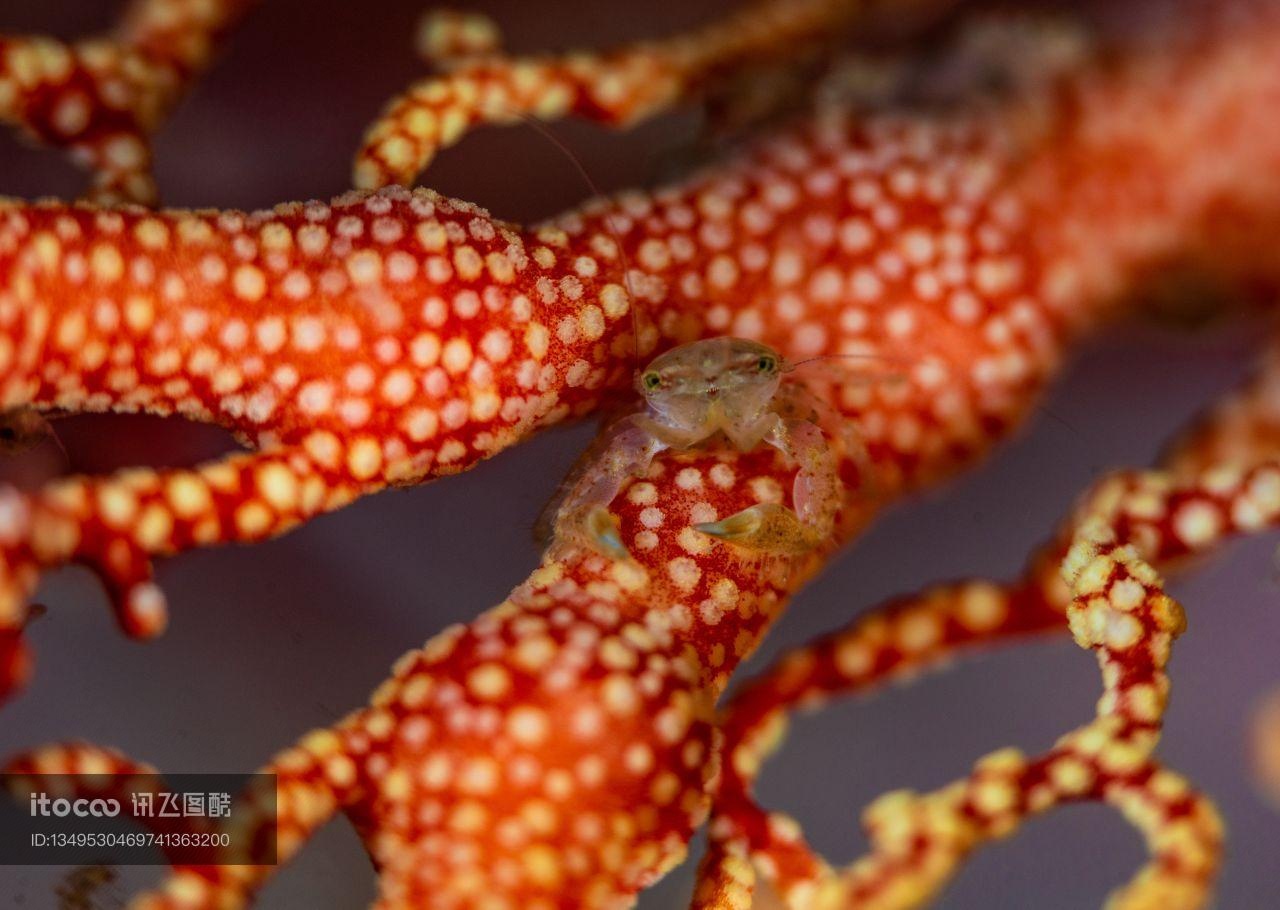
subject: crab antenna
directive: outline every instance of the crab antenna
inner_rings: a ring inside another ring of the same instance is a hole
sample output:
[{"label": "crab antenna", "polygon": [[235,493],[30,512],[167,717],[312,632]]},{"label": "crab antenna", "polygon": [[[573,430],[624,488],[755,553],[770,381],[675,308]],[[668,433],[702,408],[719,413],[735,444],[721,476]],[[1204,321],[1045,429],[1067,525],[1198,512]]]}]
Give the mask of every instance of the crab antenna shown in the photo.
[{"label": "crab antenna", "polygon": [[830,354],[820,355],[789,364],[791,370],[807,364],[828,359],[843,359],[866,360],[905,366],[909,361],[884,355],[866,353],[864,354]]}]

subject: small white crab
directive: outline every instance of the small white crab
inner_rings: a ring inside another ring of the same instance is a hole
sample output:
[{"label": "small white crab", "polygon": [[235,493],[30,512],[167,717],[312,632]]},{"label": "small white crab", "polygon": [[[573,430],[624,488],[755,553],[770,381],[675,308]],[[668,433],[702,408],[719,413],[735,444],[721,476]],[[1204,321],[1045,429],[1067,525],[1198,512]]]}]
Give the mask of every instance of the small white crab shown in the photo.
[{"label": "small white crab", "polygon": [[580,464],[577,477],[555,516],[555,539],[587,545],[608,556],[623,559],[629,556],[608,507],[628,479],[644,476],[656,454],[666,449],[689,450],[719,433],[744,453],[765,442],[782,452],[798,469],[791,495],[795,509],[763,502],[716,522],[693,525],[696,530],[753,549],[779,554],[804,553],[829,538],[843,494],[835,454],[813,418],[822,409],[802,384],[782,382],[793,366],[766,344],[738,338],[718,337],[687,343],[659,356],[637,375],[637,389],[644,398],[644,410],[619,419],[610,426],[600,444]]}]

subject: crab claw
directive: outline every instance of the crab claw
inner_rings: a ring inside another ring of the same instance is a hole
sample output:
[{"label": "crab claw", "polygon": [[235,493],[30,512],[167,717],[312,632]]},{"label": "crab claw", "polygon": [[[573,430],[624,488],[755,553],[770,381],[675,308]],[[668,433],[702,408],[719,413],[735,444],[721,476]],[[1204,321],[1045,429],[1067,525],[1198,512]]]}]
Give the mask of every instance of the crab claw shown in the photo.
[{"label": "crab claw", "polygon": [[770,503],[760,503],[715,522],[701,523],[692,526],[695,530],[750,549],[783,554],[797,554],[807,552],[816,546],[815,531],[803,523],[795,512],[785,507]]},{"label": "crab claw", "polygon": [[741,543],[749,539],[758,532],[765,519],[762,505],[758,505],[743,510],[718,521],[692,524],[694,530],[725,540]]},{"label": "crab claw", "polygon": [[622,541],[618,521],[604,506],[595,506],[588,511],[584,522],[585,530],[593,546],[603,554],[614,559],[623,560],[630,558],[630,553]]}]

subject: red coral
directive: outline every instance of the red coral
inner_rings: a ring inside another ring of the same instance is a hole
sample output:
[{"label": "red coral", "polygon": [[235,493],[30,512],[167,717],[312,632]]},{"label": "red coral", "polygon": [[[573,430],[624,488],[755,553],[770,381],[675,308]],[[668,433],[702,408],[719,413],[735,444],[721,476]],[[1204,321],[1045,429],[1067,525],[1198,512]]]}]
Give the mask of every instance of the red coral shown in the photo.
[{"label": "red coral", "polygon": [[[196,545],[261,539],[379,488],[459,471],[554,422],[588,413],[628,380],[633,354],[716,333],[760,338],[793,358],[866,353],[908,365],[900,383],[868,383],[848,368],[806,380],[865,440],[870,464],[843,464],[847,490],[837,542],[849,539],[883,504],[972,462],[1018,423],[1073,341],[1111,316],[1117,298],[1160,261],[1215,253],[1223,273],[1248,274],[1275,253],[1272,239],[1238,229],[1280,223],[1280,133],[1268,117],[1280,92],[1280,29],[1266,17],[1162,55],[1147,53],[1085,70],[1035,100],[987,114],[865,116],[830,110],[677,187],[601,201],[532,230],[500,223],[478,208],[425,191],[389,189],[251,214],[6,204],[0,229],[0,400],[5,406],[177,413],[224,424],[259,450],[193,469],[68,479],[0,503],[4,566],[0,627],[5,689],[18,683],[25,658],[14,644],[37,573],[71,559],[91,563],[107,581],[128,632],[158,632],[165,612],[148,561]],[[827,898],[831,881],[788,824],[762,823],[744,794],[759,762],[758,720],[809,692],[848,687],[969,642],[1055,625],[1040,575],[1007,593],[966,587],[890,613],[895,639],[850,663],[838,640],[783,665],[719,720],[711,706],[793,592],[822,564],[826,551],[783,562],[713,541],[689,527],[784,497],[794,470],[772,453],[713,449],[665,456],[611,504],[634,562],[617,562],[570,547],[559,550],[502,605],[407,654],[367,707],[301,741],[267,766],[279,776],[282,860],[339,809],[352,816],[380,870],[380,906],[620,906],[672,866],[717,799],[703,906],[739,907],[750,887],[747,857],[763,863],[796,906]],[[1200,906],[1214,871],[1220,833],[1205,801],[1150,758],[1164,707],[1168,650],[1182,615],[1144,559],[1161,560],[1273,522],[1279,505],[1269,458],[1200,470],[1119,478],[1087,502],[1069,568],[1071,628],[1080,644],[1101,650],[1106,693],[1097,718],[1038,759],[997,752],[961,784],[927,797],[889,797],[870,814],[875,853],[834,892],[908,907],[932,892],[972,847],[1067,799],[1106,799],[1148,834],[1155,860],[1116,905]],[[181,867],[142,907],[237,906],[267,879],[267,868]]]}]

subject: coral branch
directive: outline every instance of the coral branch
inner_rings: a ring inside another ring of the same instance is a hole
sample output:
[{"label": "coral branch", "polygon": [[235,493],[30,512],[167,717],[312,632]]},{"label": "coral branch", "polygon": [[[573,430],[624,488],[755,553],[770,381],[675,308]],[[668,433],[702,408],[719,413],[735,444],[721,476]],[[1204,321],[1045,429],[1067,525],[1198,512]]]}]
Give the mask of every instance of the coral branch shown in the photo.
[{"label": "coral branch", "polygon": [[1280,690],[1272,688],[1262,699],[1253,713],[1250,724],[1250,756],[1254,780],[1261,794],[1276,808],[1280,810]]},{"label": "coral branch", "polygon": [[783,816],[765,814],[748,796],[765,756],[780,744],[785,706],[842,690],[855,691],[909,666],[945,656],[959,647],[1057,625],[1054,590],[1038,572],[1010,589],[977,582],[942,588],[886,609],[790,657],[733,701],[723,722],[726,761],[711,825],[716,857],[750,856],[791,906],[917,906],[937,891],[969,852],[985,840],[1009,835],[1026,815],[1041,813],[1065,801],[1092,799],[1111,803],[1143,830],[1154,857],[1149,865],[1109,906],[1201,907],[1216,865],[1221,836],[1215,812],[1178,777],[1149,763],[1168,696],[1167,662],[1172,641],[1185,627],[1181,608],[1163,594],[1161,581],[1141,555],[1160,561],[1217,543],[1230,530],[1255,530],[1280,520],[1280,474],[1274,461],[1237,476],[1219,507],[1241,522],[1200,523],[1210,500],[1224,494],[1221,468],[1175,488],[1168,474],[1125,475],[1101,484],[1082,509],[1063,571],[1072,593],[1066,617],[1077,644],[1098,651],[1105,687],[1095,720],[1062,739],[1054,749],[1034,761],[1008,750],[982,760],[968,780],[923,797],[892,793],[868,808],[865,818],[874,852],[837,875],[805,845],[795,824]]},{"label": "coral branch", "polygon": [[168,619],[164,596],[152,580],[151,558],[211,542],[254,542],[275,535],[321,512],[339,507],[377,484],[357,481],[317,454],[298,447],[237,456],[191,470],[131,470],[107,478],[74,478],[58,481],[31,497],[9,490],[0,503],[0,534],[8,544],[3,554],[5,574],[15,581],[0,605],[0,624],[9,626],[21,621],[23,601],[41,571],[71,562],[87,564],[103,579],[122,630],[131,636],[146,638],[162,633]]},{"label": "coral branch", "polygon": [[394,99],[368,131],[353,170],[354,185],[368,190],[395,183],[411,184],[440,150],[459,141],[471,128],[481,124],[510,124],[529,114],[546,120],[575,115],[622,127],[664,111],[716,78],[759,61],[798,57],[804,46],[830,42],[832,32],[871,5],[864,0],[756,0],[720,22],[662,41],[646,41],[606,53],[576,53],[511,59],[501,53],[501,37],[496,25],[481,15],[434,11],[425,18],[419,32],[419,50],[427,61],[446,67],[447,74],[422,80]]},{"label": "coral branch", "polygon": [[[504,225],[473,205],[397,188],[258,213],[102,212],[58,205],[9,206],[0,236],[0,265],[7,276],[8,306],[0,309],[8,347],[0,350],[0,405],[149,411],[220,422],[259,447],[297,447],[326,471],[326,483],[364,491],[459,471],[523,438],[533,429],[590,411],[630,377],[635,343],[616,237],[637,267],[629,281],[646,313],[641,351],[727,329],[763,337],[797,359],[825,353],[894,353],[915,366],[912,378],[889,391],[853,381],[831,402],[860,421],[884,472],[877,487],[893,492],[950,471],[985,448],[988,431],[1012,427],[1053,364],[1059,330],[1032,297],[1037,273],[1017,238],[1019,201],[993,184],[1003,156],[972,127],[889,122],[870,128],[833,117],[742,159],[734,166],[651,200],[630,196],[528,231]],[[960,212],[994,249],[977,255],[958,232],[952,250],[935,254],[956,265],[957,300],[973,313],[1016,311],[1019,327],[997,338],[973,337],[980,327],[926,334],[944,323],[931,303],[906,296],[932,262],[910,267],[897,257],[876,273],[877,231],[931,242]],[[864,320],[831,326],[844,274],[861,290]],[[915,182],[896,200],[879,187],[889,174],[916,179],[932,166],[942,169],[927,195]],[[239,539],[226,529],[206,537],[169,534],[147,551],[170,553],[191,545]],[[813,268],[821,300],[812,318],[797,321],[804,270]],[[838,163],[875,150],[883,161],[842,173]],[[746,268],[722,251],[734,234],[753,264]],[[919,414],[939,409],[942,425],[926,434]],[[878,230],[868,219],[873,211],[894,222]],[[753,213],[743,226],[734,215],[739,208]],[[694,205],[705,210],[695,236]],[[340,489],[326,503],[346,501]]]},{"label": "coral branch", "polygon": [[[834,694],[856,692],[902,672],[948,658],[957,650],[1061,625],[1066,598],[1045,570],[1064,546],[1054,543],[1032,562],[1026,579],[1008,587],[978,581],[943,587],[882,607],[850,627],[791,654],[737,696],[722,719],[727,761],[716,803],[714,858],[749,855],[764,862],[774,884],[805,896],[814,884],[847,897],[849,893],[799,839],[792,824],[757,807],[748,795],[764,758],[780,745],[788,705],[813,707]],[[1211,548],[1231,533],[1249,533],[1273,525],[1280,514],[1280,480],[1271,439],[1276,361],[1271,357],[1256,380],[1217,408],[1170,454],[1168,471],[1119,474],[1101,483],[1063,534],[1063,540],[1116,531],[1151,561],[1162,562]],[[1109,587],[1108,604],[1086,599],[1112,564],[1098,563],[1095,548],[1077,543],[1066,559],[1077,595],[1066,615],[1078,644],[1099,650],[1107,688],[1096,721],[1074,734],[1019,776],[1028,811],[1043,811],[1056,801],[1042,795],[1038,806],[1025,787],[1044,787],[1040,779],[1079,742],[1119,742],[1143,755],[1150,753],[1168,692],[1161,665],[1167,658],[1167,641],[1158,637],[1148,642],[1135,608],[1141,587],[1151,591],[1156,577],[1134,556],[1124,556],[1130,578]],[[1110,906],[1200,906],[1210,859],[1218,852],[1217,824],[1208,805],[1168,772],[1144,767],[1141,773],[1111,787],[1094,787],[1085,798],[1110,801],[1144,830],[1155,857],[1152,864]],[[940,886],[974,842],[967,838],[943,851],[940,869],[921,862],[883,889],[891,906],[912,906]],[[1180,629],[1180,610],[1159,595],[1146,601],[1157,609],[1154,626],[1166,638]],[[1168,856],[1162,851],[1174,841],[1191,853],[1186,857]],[[1191,802],[1162,799],[1149,789],[1156,785]],[[886,875],[880,860],[868,859],[864,867]],[[1117,614],[1118,594],[1130,607]],[[960,802],[947,812],[969,812]],[[707,900],[705,907],[736,906]],[[874,832],[876,808],[867,811]],[[710,859],[702,874],[717,872]],[[854,887],[859,900],[871,898]]]},{"label": "coral branch", "polygon": [[[754,875],[742,872],[742,858],[752,858],[797,907],[823,900],[874,902],[875,906],[915,906],[943,885],[953,869],[982,838],[972,830],[975,794],[992,762],[981,763],[968,785],[920,799],[893,795],[870,807],[866,816],[876,851],[839,879],[803,842],[793,821],[759,808],[749,795],[764,759],[780,746],[790,706],[814,709],[833,696],[853,693],[953,657],[959,651],[1069,624],[1078,644],[1098,650],[1107,692],[1098,705],[1098,719],[1065,738],[1049,754],[1031,763],[1006,753],[994,762],[1018,772],[1004,782],[1018,793],[1019,812],[1043,813],[1064,798],[1102,800],[1116,806],[1146,837],[1154,859],[1128,886],[1113,896],[1108,907],[1201,907],[1221,840],[1220,825],[1210,804],[1175,775],[1141,758],[1153,749],[1168,690],[1162,668],[1170,639],[1181,627],[1180,609],[1153,589],[1157,578],[1132,552],[1120,556],[1127,578],[1116,581],[1114,560],[1099,560],[1097,547],[1087,541],[1116,531],[1155,563],[1211,549],[1231,533],[1250,533],[1274,525],[1280,513],[1280,478],[1274,458],[1276,359],[1270,355],[1257,377],[1213,410],[1168,454],[1166,471],[1118,474],[1100,484],[1059,538],[1033,559],[1024,579],[1009,586],[977,581],[944,586],[878,608],[857,622],[788,655],[739,693],[723,712],[726,763],[713,811],[711,851],[702,868],[697,909],[748,907]],[[1118,748],[1113,756],[1137,765],[1106,784],[1096,765],[1099,756]],[[1258,768],[1267,769],[1274,724],[1257,724]],[[895,846],[933,831],[938,843],[905,859]],[[1064,552],[1075,598],[1049,571]],[[1142,589],[1155,611],[1145,626],[1136,607]],[[1014,822],[1006,819],[993,834],[1005,836]],[[1105,602],[1095,595],[1109,576]],[[1069,778],[1078,792],[1062,789]]]},{"label": "coral branch", "polygon": [[151,168],[150,137],[193,79],[208,66],[221,39],[257,0],[132,0],[115,35],[68,44],[50,38],[0,35],[0,120],[21,127],[32,139],[70,151],[74,159],[93,174],[91,198],[102,205],[124,201],[153,204],[157,195]]}]

